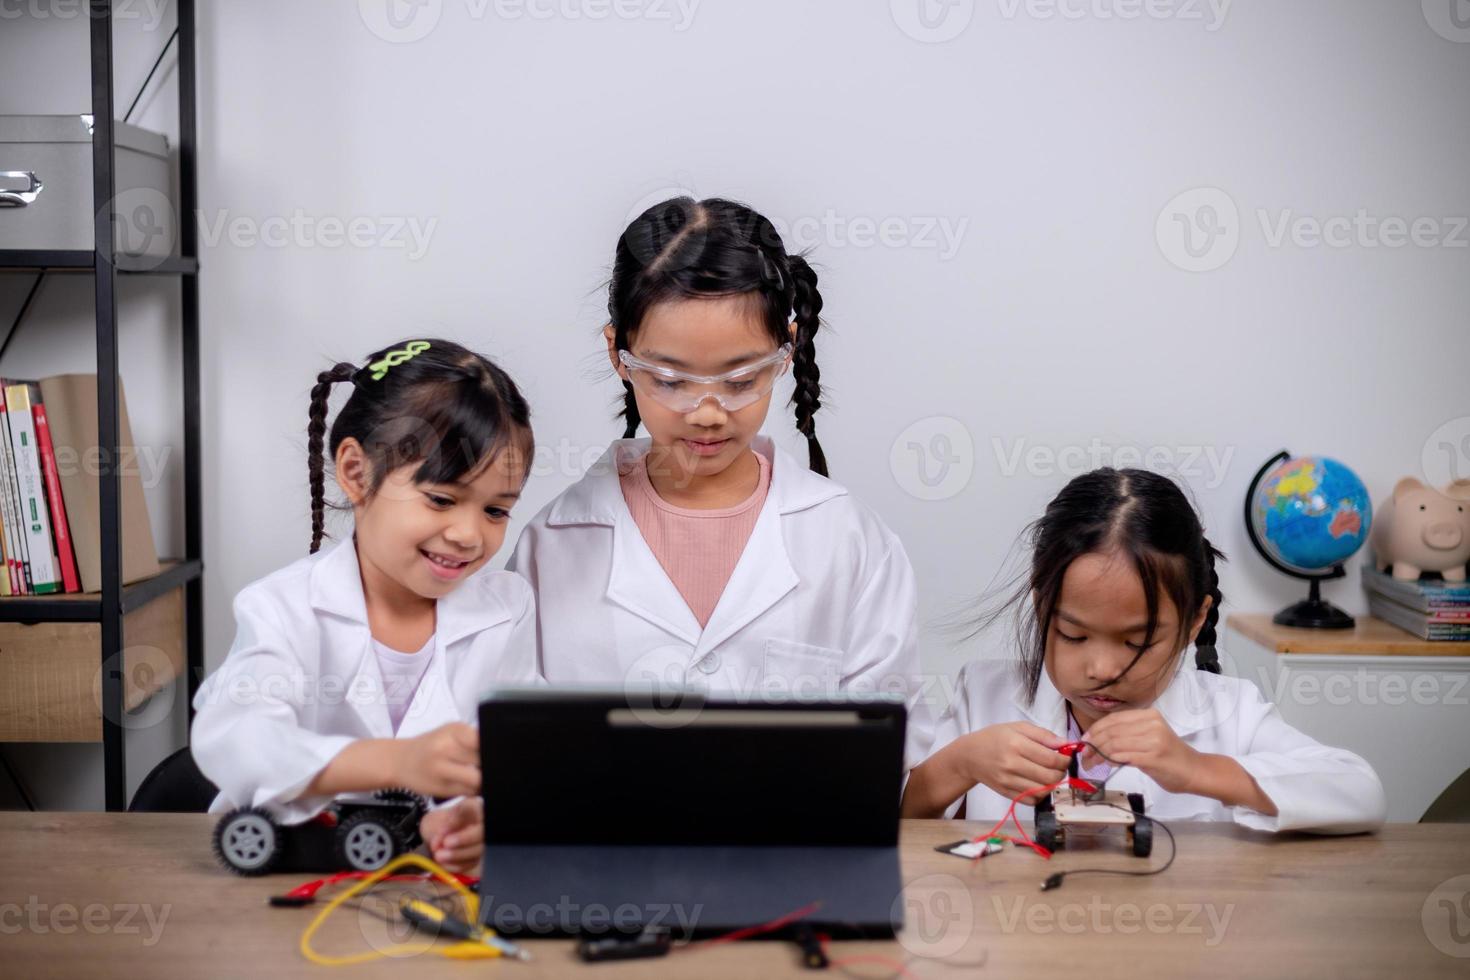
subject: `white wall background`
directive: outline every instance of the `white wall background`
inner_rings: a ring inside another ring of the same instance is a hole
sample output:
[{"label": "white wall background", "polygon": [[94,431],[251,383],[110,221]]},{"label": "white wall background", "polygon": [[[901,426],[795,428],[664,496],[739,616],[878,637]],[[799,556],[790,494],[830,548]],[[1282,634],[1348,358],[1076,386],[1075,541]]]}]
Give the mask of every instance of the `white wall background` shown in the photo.
[{"label": "white wall background", "polygon": [[[1306,593],[1251,552],[1240,520],[1242,494],[1259,463],[1281,448],[1332,455],[1358,470],[1378,498],[1402,475],[1470,475],[1470,180],[1470,29],[1456,29],[1449,0],[1266,2],[1023,0],[784,0],[469,0],[200,3],[200,130],[202,249],[208,663],[217,664],[231,641],[230,597],[247,582],[305,553],[309,535],[304,429],[308,389],[317,370],[407,335],[444,334],[495,355],[527,391],[544,453],[517,524],[566,486],[618,430],[598,336],[612,246],[634,207],[673,188],[744,199],[796,231],[820,268],[829,327],[818,343],[829,398],[817,424],[834,476],[879,511],[904,539],[921,583],[927,669],[950,673],[969,655],[934,625],[991,582],[1020,530],[1073,473],[1159,446],[1152,462],[1187,481],[1213,538],[1233,559],[1221,573],[1227,610],[1271,611]],[[169,331],[145,324],[124,343],[126,379],[139,438],[178,440],[162,402],[146,407]],[[1234,205],[1203,271],[1186,271],[1173,212],[1208,222],[1199,202]],[[0,371],[42,373],[74,366],[35,322]],[[85,52],[4,93],[5,111],[84,111],[37,108],[63,69],[85,72]],[[909,442],[937,448],[936,434],[950,438],[951,474],[928,501]],[[1340,247],[1310,241],[1310,221],[1371,218]],[[1420,243],[1388,247],[1379,221],[1421,222]],[[42,319],[86,322],[88,304],[52,297]],[[1356,574],[1324,591],[1351,611],[1363,609]],[[784,411],[767,428],[801,451]],[[167,492],[154,502],[160,537],[170,529]],[[337,243],[354,219],[365,246]],[[148,113],[171,111],[172,89]]]}]

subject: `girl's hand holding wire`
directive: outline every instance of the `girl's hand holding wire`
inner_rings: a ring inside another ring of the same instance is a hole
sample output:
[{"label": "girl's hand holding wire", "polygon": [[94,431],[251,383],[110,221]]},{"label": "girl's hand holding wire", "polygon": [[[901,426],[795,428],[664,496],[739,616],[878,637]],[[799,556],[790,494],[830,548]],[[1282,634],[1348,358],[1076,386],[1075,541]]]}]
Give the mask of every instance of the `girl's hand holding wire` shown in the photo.
[{"label": "girl's hand holding wire", "polygon": [[1046,729],[1024,722],[1012,722],[992,725],[961,737],[961,741],[966,743],[963,751],[968,768],[967,775],[971,782],[982,784],[1009,800],[1028,790],[1050,785],[1065,777],[1069,758],[1056,751],[1066,741]]},{"label": "girl's hand holding wire", "polygon": [[1168,793],[1192,792],[1192,785],[1198,770],[1199,753],[1180,738],[1155,708],[1118,711],[1104,716],[1091,725],[1084,736],[1089,746],[1081,760],[1086,767],[1102,761],[1133,766],[1146,774]]}]

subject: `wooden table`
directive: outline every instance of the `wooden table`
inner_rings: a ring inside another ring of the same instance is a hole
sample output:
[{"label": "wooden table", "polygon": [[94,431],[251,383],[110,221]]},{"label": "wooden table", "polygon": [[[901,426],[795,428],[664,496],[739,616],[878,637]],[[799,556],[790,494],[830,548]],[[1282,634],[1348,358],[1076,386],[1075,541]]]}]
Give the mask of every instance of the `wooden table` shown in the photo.
[{"label": "wooden table", "polygon": [[[1470,825],[1390,825],[1379,834],[1349,838],[1271,837],[1223,824],[1183,824],[1177,829],[1181,849],[1174,867],[1155,877],[1084,876],[1042,894],[1037,885],[1046,872],[1087,865],[1136,868],[1144,865],[1111,845],[1060,853],[1050,861],[1013,848],[975,864],[935,852],[933,846],[985,829],[971,822],[906,821],[902,833],[907,926],[899,941],[833,944],[836,956],[879,956],[902,963],[911,977],[972,976],[1199,977],[1465,977],[1470,971]],[[267,908],[265,898],[301,881],[300,876],[237,879],[215,866],[208,841],[213,819],[199,815],[0,812],[0,974],[11,977],[269,978],[314,977],[558,977],[575,973],[610,980],[650,977],[808,977],[790,943],[751,942],[677,952],[663,960],[583,966],[567,941],[531,941],[534,962],[457,963],[432,954],[330,970],[305,962],[296,947],[310,910]],[[364,948],[364,934],[384,935],[347,910],[320,943],[335,952]],[[881,962],[854,962],[848,975],[883,979],[897,972]],[[1166,856],[1167,842],[1160,837],[1155,855]]]}]

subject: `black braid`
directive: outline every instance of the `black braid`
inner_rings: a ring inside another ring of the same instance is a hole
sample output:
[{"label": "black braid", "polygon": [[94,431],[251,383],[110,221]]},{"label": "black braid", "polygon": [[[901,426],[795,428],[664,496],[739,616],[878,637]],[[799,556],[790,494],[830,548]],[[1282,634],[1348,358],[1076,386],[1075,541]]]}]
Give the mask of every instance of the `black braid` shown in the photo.
[{"label": "black braid", "polygon": [[308,463],[312,510],[312,534],[310,553],[317,553],[324,535],[325,483],[324,442],[327,430],[326,421],[329,397],[334,384],[353,380],[358,368],[351,363],[340,362],[331,369],[320,373],[311,391],[308,432]]},{"label": "black braid", "polygon": [[622,415],[626,423],[623,439],[631,439],[635,437],[641,421],[641,416],[638,409],[634,390],[631,382],[624,381],[625,392],[624,407]]},{"label": "black braid", "polygon": [[816,360],[815,335],[820,327],[820,312],[823,306],[816,273],[801,255],[793,255],[789,257],[790,277],[793,283],[793,311],[797,326],[793,364],[796,386],[792,399],[795,405],[796,427],[807,439],[809,452],[809,469],[823,476],[829,476],[826,459],[816,434],[814,416],[821,406],[820,370]]},{"label": "black braid", "polygon": [[1206,593],[1212,600],[1204,621],[1196,638],[1196,665],[1198,669],[1217,674],[1222,672],[1216,648],[1218,623],[1223,596],[1219,587],[1219,580],[1216,568],[1216,559],[1224,556],[1213,547],[1207,539],[1202,539],[1206,569]]}]

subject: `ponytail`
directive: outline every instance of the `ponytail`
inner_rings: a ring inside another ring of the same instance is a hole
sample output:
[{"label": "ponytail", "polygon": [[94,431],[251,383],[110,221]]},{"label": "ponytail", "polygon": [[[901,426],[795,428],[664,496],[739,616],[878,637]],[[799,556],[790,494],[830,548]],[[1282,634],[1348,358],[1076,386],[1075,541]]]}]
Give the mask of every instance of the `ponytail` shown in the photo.
[{"label": "ponytail", "polygon": [[330,370],[319,373],[316,384],[311,391],[308,431],[308,466],[311,497],[312,531],[310,553],[317,553],[324,535],[325,485],[324,439],[327,431],[326,418],[329,398],[333,384],[353,380],[357,372],[356,365],[341,361]]}]

